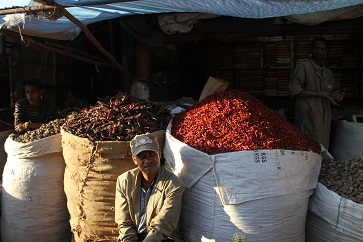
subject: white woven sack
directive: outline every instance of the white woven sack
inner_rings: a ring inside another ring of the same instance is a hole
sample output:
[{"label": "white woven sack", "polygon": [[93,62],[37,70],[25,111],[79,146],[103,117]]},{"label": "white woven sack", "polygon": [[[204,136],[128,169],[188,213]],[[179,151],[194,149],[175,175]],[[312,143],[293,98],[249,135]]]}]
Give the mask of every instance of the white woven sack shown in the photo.
[{"label": "white woven sack", "polygon": [[306,242],[343,242],[358,242],[363,241],[363,206],[345,198],[330,190],[319,182],[314,194],[310,199],[306,227]]},{"label": "white woven sack", "polygon": [[171,122],[166,133],[164,153],[168,165],[183,180],[188,189],[184,192],[181,219],[181,230],[185,240],[189,242],[204,241],[216,241],[220,242],[231,241],[233,234],[241,230],[247,234],[247,240],[253,242],[261,241],[278,242],[305,241],[305,224],[309,198],[316,186],[321,164],[321,155],[311,152],[284,150],[266,150],[233,152],[214,155],[209,155],[199,151],[174,138],[170,133]]},{"label": "white woven sack", "polygon": [[10,134],[14,132],[14,130],[10,130],[8,131],[4,131],[0,132],[0,165],[0,169],[2,175],[2,173],[7,159],[7,155],[4,149],[4,145],[6,140]]},{"label": "white woven sack", "polygon": [[357,157],[363,157],[363,124],[359,123],[351,122],[343,120],[334,120],[332,127],[332,139],[330,147],[330,153],[333,155],[334,159],[340,161],[353,159]]},{"label": "white woven sack", "polygon": [[63,179],[65,164],[61,151],[61,136],[58,134],[37,141],[26,143],[18,143],[9,138],[5,142],[5,150],[8,154],[8,158],[4,168],[3,176],[2,197],[1,241],[12,242],[61,242],[70,241],[71,235],[70,226],[68,221],[69,215],[66,204],[66,198],[63,187]]}]

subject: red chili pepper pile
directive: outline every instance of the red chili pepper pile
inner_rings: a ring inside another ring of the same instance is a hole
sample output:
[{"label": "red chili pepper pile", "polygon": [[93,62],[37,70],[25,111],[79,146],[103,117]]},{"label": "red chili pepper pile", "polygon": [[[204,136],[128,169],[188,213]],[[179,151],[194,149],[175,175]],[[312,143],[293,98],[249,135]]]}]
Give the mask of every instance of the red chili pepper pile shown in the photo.
[{"label": "red chili pepper pile", "polygon": [[87,138],[93,141],[129,141],[134,138],[137,134],[141,134],[149,132],[154,132],[163,129],[165,129],[171,118],[169,112],[161,107],[153,105],[146,101],[142,101],[125,94],[119,93],[118,95],[98,101],[95,105],[82,110],[72,118],[68,119],[64,128],[68,132],[80,137]]},{"label": "red chili pepper pile", "polygon": [[320,154],[320,145],[297,129],[294,125],[285,120],[271,109],[264,105],[261,101],[247,93],[235,90],[221,92],[207,97],[184,112],[176,115],[173,119],[171,133],[177,139],[209,155],[229,152],[247,150],[276,149],[311,151]]}]

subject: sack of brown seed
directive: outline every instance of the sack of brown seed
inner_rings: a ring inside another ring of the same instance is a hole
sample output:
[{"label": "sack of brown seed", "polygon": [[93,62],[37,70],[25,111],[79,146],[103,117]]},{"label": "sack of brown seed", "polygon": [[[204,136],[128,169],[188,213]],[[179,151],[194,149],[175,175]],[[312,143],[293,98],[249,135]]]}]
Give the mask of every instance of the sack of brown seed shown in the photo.
[{"label": "sack of brown seed", "polygon": [[306,241],[353,242],[363,241],[363,183],[363,158],[357,157],[353,159],[338,161],[337,160],[329,161],[323,161],[319,178],[319,182],[314,194],[310,199],[306,225]]}]

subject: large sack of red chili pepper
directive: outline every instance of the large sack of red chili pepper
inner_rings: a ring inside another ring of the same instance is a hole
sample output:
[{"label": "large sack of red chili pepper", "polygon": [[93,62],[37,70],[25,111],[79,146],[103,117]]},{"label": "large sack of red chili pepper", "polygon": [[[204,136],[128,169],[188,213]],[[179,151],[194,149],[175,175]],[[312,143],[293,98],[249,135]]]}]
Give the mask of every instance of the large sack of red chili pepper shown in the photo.
[{"label": "large sack of red chili pepper", "polygon": [[53,241],[58,242],[70,241],[72,235],[70,229],[69,218],[63,184],[65,164],[62,153],[61,138],[61,133],[38,140],[24,143],[15,141],[11,135],[5,140],[5,150],[7,154],[7,160],[4,168],[2,184],[1,221],[1,241],[10,241],[45,242]]},{"label": "large sack of red chili pepper", "polygon": [[117,241],[118,231],[114,216],[115,190],[117,177],[122,173],[135,167],[131,157],[129,142],[136,134],[149,132],[156,134],[161,148],[164,144],[165,130],[167,123],[163,123],[168,119],[168,112],[163,112],[161,108],[125,95],[119,95],[98,103],[94,106],[83,110],[65,125],[67,126],[62,131],[63,154],[66,164],[64,179],[65,192],[67,197],[67,205],[70,215],[70,222],[74,242],[94,241],[105,242]]},{"label": "large sack of red chili pepper", "polygon": [[233,233],[241,231],[247,234],[247,240],[251,242],[258,241],[264,242],[299,241],[305,241],[305,224],[309,198],[316,186],[321,164],[321,157],[319,153],[319,145],[305,136],[290,124],[264,105],[256,98],[240,91],[224,91],[208,97],[184,112],[176,115],[170,123],[166,131],[164,154],[167,164],[184,182],[188,188],[183,194],[183,205],[181,215],[181,231],[186,241],[231,241]]}]

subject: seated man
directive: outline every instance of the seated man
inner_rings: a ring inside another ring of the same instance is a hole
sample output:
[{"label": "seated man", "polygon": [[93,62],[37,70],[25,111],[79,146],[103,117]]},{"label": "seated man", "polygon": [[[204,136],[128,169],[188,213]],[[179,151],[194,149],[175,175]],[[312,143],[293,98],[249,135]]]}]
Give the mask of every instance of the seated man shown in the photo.
[{"label": "seated man", "polygon": [[182,195],[185,189],[183,182],[171,171],[160,164],[161,152],[155,136],[150,133],[136,136],[130,143],[132,158],[137,167],[122,174],[118,177],[116,186],[115,207],[115,220],[118,225],[119,233],[119,237],[118,241],[150,242],[171,241],[179,242],[183,241],[179,231],[179,220],[182,203]]}]

